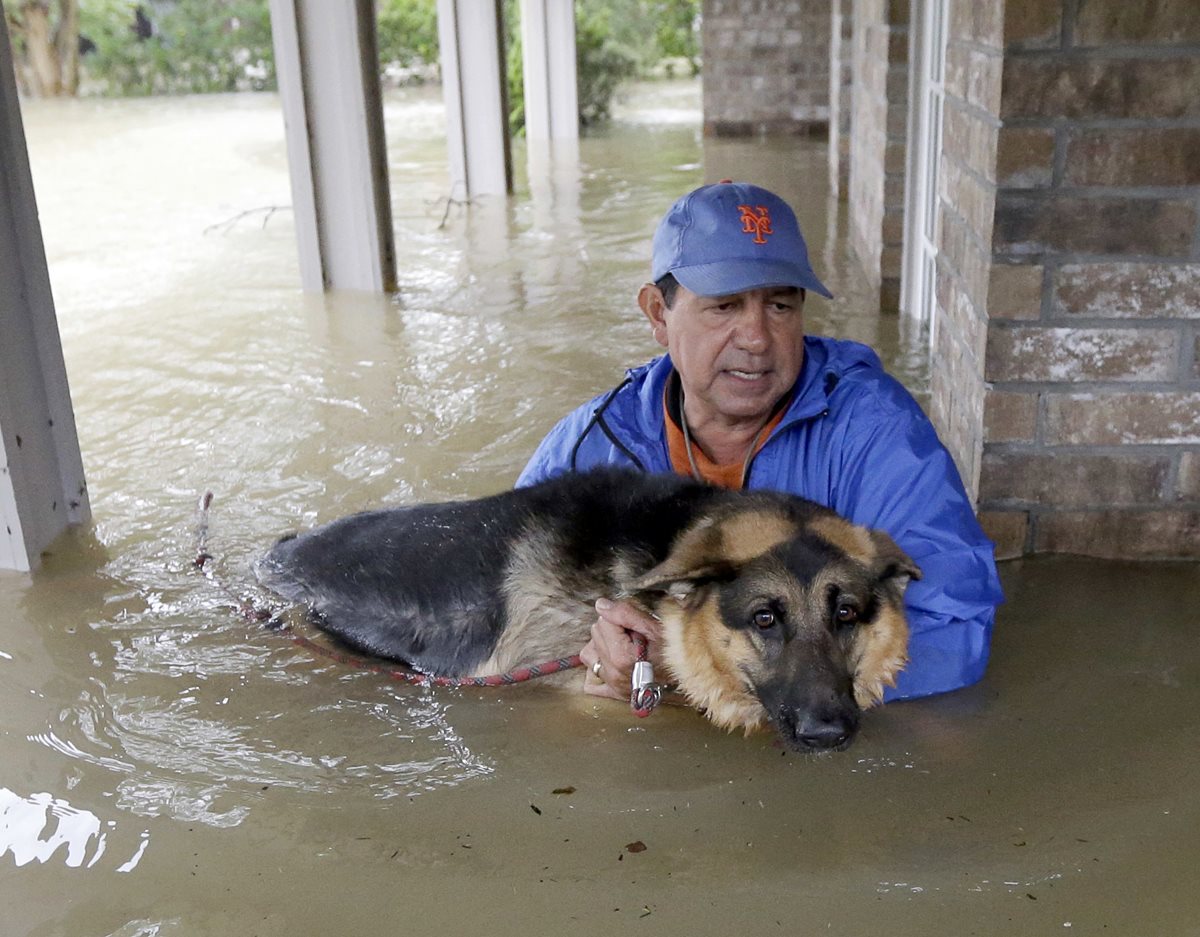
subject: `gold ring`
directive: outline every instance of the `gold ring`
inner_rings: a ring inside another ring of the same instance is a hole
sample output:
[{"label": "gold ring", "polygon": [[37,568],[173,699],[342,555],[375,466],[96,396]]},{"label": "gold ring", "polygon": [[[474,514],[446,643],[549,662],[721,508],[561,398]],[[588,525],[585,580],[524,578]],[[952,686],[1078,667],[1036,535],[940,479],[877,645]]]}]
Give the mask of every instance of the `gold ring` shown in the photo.
[{"label": "gold ring", "polygon": [[591,670],[593,674],[597,679],[601,679],[602,663],[598,660],[592,665]]}]

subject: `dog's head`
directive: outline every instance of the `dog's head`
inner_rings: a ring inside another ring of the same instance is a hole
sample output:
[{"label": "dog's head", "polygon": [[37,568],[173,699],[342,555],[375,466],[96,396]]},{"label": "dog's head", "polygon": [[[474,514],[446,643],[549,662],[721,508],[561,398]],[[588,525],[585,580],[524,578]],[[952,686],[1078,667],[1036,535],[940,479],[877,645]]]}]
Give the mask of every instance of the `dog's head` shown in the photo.
[{"label": "dog's head", "polygon": [[787,744],[804,751],[837,750],[848,745],[857,730],[861,711],[877,703],[906,662],[908,631],[903,609],[904,588],[920,571],[886,533],[864,529],[822,510],[800,518],[764,505],[703,520],[680,537],[667,558],[632,585],[664,623],[664,656],[680,690],[718,726],[750,730],[770,721]]}]

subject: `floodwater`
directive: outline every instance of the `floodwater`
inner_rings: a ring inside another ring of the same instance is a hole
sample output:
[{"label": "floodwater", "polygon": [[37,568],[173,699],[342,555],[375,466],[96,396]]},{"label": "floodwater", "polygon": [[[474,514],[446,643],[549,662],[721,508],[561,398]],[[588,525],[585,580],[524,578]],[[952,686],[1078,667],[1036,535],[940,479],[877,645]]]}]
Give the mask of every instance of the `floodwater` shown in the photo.
[{"label": "floodwater", "polygon": [[237,617],[194,568],[194,502],[205,488],[215,492],[210,547],[234,584],[276,535],[368,506],[487,493],[510,485],[536,441],[563,410],[618,380],[622,369],[656,350],[633,305],[655,220],[675,196],[708,178],[758,178],[796,202],[817,264],[840,299],[811,302],[809,328],[871,341],[918,394],[928,379],[923,337],[875,314],[844,243],[845,219],[825,196],[824,144],[807,141],[706,141],[699,136],[697,86],[686,82],[636,94],[611,128],[548,164],[518,152],[519,193],[510,201],[449,202],[440,98],[429,90],[390,94],[386,104],[401,296],[300,294],[278,101],[269,95],[132,101],[27,102],[24,115],[95,520],[56,543],[36,576],[0,575],[0,935],[183,935],[762,933],[855,935],[1200,934],[1200,642],[1196,642],[1197,566],[1040,558],[1003,566],[1006,589],[988,677],[965,692],[876,710],[849,752],[821,757],[786,754],[767,737],[724,736],[687,709],[667,708],[639,722],[623,707],[548,689],[417,690],[319,658]]}]

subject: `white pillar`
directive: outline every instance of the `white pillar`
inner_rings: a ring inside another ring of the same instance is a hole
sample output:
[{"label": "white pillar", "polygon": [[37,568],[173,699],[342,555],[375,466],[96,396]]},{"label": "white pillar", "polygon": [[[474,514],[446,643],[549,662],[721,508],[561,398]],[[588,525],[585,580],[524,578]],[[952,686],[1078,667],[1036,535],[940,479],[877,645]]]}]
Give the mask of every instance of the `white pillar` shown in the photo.
[{"label": "white pillar", "polygon": [[305,290],[344,289],[376,292],[395,289],[395,255],[375,35],[373,0],[269,0],[277,74],[284,115],[302,283]]},{"label": "white pillar", "polygon": [[463,198],[492,194],[505,195],[513,189],[505,88],[505,63],[503,57],[501,8],[499,0],[439,0],[437,5],[442,82],[447,115],[447,135],[453,198]]},{"label": "white pillar", "polygon": [[521,13],[526,134],[529,139],[565,140],[578,138],[578,105],[574,0],[521,0]]},{"label": "white pillar", "polygon": [[27,571],[38,566],[42,551],[69,524],[87,522],[90,511],[21,118],[6,23],[0,15],[0,317],[0,568]]}]

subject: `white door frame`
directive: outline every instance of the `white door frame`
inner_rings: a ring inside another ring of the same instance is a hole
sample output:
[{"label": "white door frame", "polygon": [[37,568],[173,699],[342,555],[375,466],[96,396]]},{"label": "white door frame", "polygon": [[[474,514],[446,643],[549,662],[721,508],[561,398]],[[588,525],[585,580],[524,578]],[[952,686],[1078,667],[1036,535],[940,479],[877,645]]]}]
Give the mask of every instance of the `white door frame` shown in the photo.
[{"label": "white door frame", "polygon": [[945,93],[944,86],[947,34],[949,22],[949,0],[918,0],[914,5],[910,43],[908,138],[910,143],[906,168],[906,200],[901,293],[901,312],[928,327],[931,349],[936,339],[936,317],[933,313],[936,296],[936,265],[940,225],[939,180]]}]

